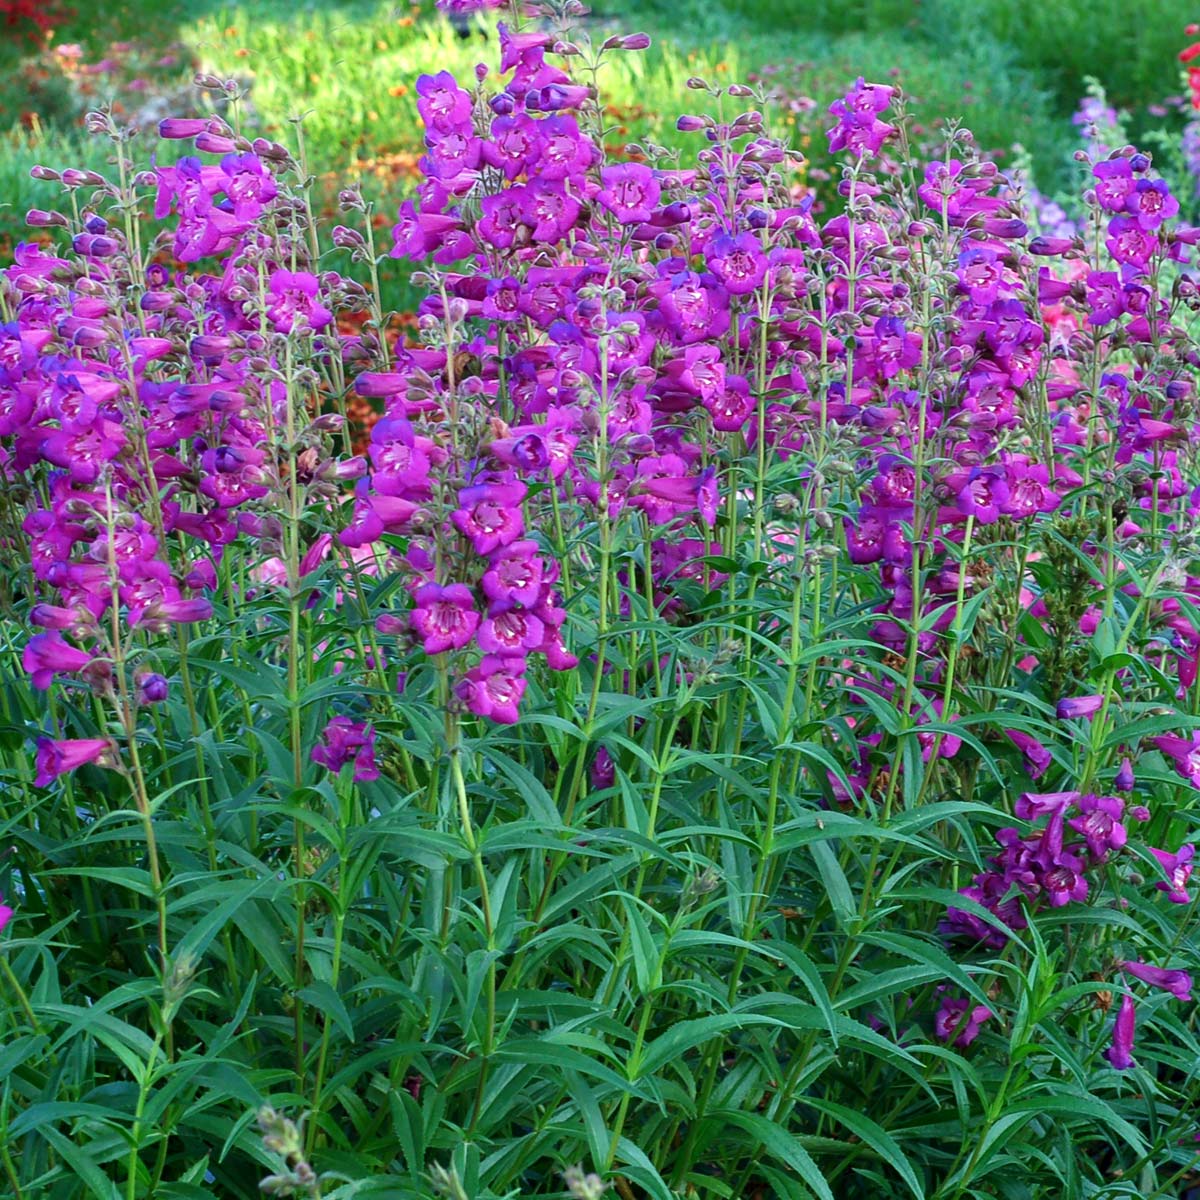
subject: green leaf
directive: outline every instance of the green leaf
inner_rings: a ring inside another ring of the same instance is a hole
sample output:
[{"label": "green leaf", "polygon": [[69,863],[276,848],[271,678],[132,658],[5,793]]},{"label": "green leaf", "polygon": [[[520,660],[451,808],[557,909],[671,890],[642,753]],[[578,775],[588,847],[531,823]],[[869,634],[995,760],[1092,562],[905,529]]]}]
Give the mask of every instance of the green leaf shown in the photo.
[{"label": "green leaf", "polygon": [[724,1109],[710,1112],[709,1119],[738,1127],[746,1132],[771,1155],[796,1172],[820,1200],[835,1200],[829,1184],[815,1162],[796,1138],[770,1119],[759,1114],[736,1110]]}]

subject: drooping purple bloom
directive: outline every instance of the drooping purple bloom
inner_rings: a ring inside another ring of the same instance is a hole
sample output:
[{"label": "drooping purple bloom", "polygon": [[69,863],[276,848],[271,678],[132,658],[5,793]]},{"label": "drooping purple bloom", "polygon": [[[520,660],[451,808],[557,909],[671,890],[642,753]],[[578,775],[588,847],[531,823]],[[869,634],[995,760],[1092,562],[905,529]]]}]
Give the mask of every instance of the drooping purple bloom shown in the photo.
[{"label": "drooping purple bloom", "polygon": [[336,716],[329,721],[322,732],[320,740],[311,750],[311,759],[336,774],[347,764],[354,763],[354,782],[369,782],[379,778],[379,773],[374,757],[375,731],[365,723],[357,722],[346,716]]},{"label": "drooping purple bloom", "polygon": [[938,1037],[944,1041],[949,1041],[956,1046],[966,1047],[978,1036],[983,1022],[993,1016],[990,1009],[982,1005],[971,1006],[969,999],[945,997],[942,1001],[935,1018],[935,1031]]},{"label": "drooping purple bloom", "polygon": [[1031,779],[1037,780],[1044,774],[1052,761],[1052,754],[1041,741],[1033,736],[1017,730],[1006,730],[1005,734],[1021,752]]},{"label": "drooping purple bloom", "polygon": [[1056,717],[1061,720],[1084,718],[1089,719],[1093,716],[1103,707],[1104,699],[1102,695],[1095,694],[1065,698],[1058,701],[1056,708]]},{"label": "drooping purple bloom", "polygon": [[1155,856],[1167,877],[1166,881],[1156,881],[1155,888],[1168,893],[1168,898],[1171,902],[1181,904],[1190,903],[1191,898],[1186,889],[1193,870],[1194,846],[1189,843],[1181,847],[1179,851],[1174,853],[1149,846],[1151,853]]},{"label": "drooping purple bloom", "polygon": [[1188,972],[1176,969],[1164,969],[1139,961],[1127,961],[1120,964],[1124,972],[1154,987],[1170,992],[1177,1000],[1191,1001],[1192,977]]},{"label": "drooping purple bloom", "polygon": [[92,655],[67,643],[57,631],[35,635],[27,643],[23,653],[23,667],[30,675],[33,686],[41,691],[49,688],[56,674],[80,671],[92,661]]},{"label": "drooping purple bloom", "polygon": [[1171,735],[1159,735],[1151,738],[1152,743],[1171,761],[1177,773],[1190,782],[1192,786],[1200,788],[1200,730],[1196,730],[1187,738]]},{"label": "drooping purple bloom", "polygon": [[1133,1064],[1132,1054],[1135,1034],[1135,1008],[1132,996],[1127,993],[1122,998],[1120,1007],[1115,1021],[1111,1046],[1105,1052],[1105,1056],[1113,1067],[1118,1070],[1128,1070]]},{"label": "drooping purple bloom", "polygon": [[45,787],[62,775],[73,771],[84,765],[93,763],[103,766],[111,766],[116,762],[113,743],[108,738],[82,739],[60,739],[38,738],[37,751],[35,786]]}]

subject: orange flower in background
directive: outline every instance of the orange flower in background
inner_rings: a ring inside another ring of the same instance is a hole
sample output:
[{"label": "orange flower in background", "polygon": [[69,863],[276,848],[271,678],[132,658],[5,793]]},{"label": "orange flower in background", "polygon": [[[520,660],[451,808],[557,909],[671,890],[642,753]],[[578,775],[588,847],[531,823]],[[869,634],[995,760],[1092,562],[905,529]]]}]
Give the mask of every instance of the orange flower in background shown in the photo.
[{"label": "orange flower in background", "polygon": [[404,84],[398,84],[388,89],[388,95],[397,98],[402,97],[408,93],[408,87]]}]

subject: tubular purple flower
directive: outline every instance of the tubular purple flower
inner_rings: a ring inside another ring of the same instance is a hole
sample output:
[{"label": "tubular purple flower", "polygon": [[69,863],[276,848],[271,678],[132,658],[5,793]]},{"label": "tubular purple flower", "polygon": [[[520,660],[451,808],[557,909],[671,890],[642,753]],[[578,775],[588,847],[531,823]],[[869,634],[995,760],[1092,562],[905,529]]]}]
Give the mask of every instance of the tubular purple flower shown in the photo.
[{"label": "tubular purple flower", "polygon": [[30,675],[34,687],[40,690],[48,690],[55,674],[78,672],[92,661],[92,654],[69,645],[57,631],[33,636],[26,645],[23,655],[23,667]]},{"label": "tubular purple flower", "polygon": [[1066,698],[1059,700],[1056,706],[1056,717],[1061,720],[1084,718],[1089,719],[1093,716],[1103,707],[1104,699],[1102,695],[1095,694]]},{"label": "tubular purple flower", "polygon": [[1133,1064],[1132,1054],[1135,1035],[1135,1008],[1132,996],[1128,994],[1123,995],[1114,1026],[1111,1046],[1105,1052],[1105,1056],[1115,1070],[1128,1070]]},{"label": "tubular purple flower", "polygon": [[45,787],[62,775],[90,763],[108,767],[115,765],[116,759],[114,746],[108,738],[55,740],[47,738],[38,738],[37,746],[35,786]]},{"label": "tubular purple flower", "polygon": [[1122,962],[1119,967],[1126,973],[1152,986],[1169,992],[1177,999],[1183,1001],[1191,1001],[1192,977],[1187,971],[1159,968],[1139,960]]}]

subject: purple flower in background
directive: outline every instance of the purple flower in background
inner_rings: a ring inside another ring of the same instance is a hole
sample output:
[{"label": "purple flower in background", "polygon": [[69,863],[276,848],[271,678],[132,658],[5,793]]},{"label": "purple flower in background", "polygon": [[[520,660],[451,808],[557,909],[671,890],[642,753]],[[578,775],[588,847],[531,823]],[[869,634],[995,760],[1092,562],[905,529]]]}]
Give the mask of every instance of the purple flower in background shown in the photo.
[{"label": "purple flower in background", "polygon": [[1135,776],[1131,762],[1128,757],[1124,757],[1114,779],[1114,787],[1117,791],[1130,792],[1135,788]]},{"label": "purple flower in background", "polygon": [[1186,889],[1193,870],[1194,846],[1189,843],[1181,847],[1179,851],[1174,853],[1149,846],[1167,877],[1167,881],[1158,881],[1155,885],[1156,889],[1166,891],[1171,902],[1181,904],[1189,903],[1191,898]]},{"label": "purple flower in background", "polygon": [[1021,752],[1031,779],[1037,780],[1044,774],[1052,761],[1051,753],[1039,739],[1017,730],[1006,730],[1005,734]]},{"label": "purple flower in background", "polygon": [[354,782],[369,782],[380,778],[374,757],[375,731],[364,723],[356,722],[345,716],[336,716],[328,722],[317,745],[311,750],[311,759],[336,774],[346,765],[352,762],[354,766]]},{"label": "purple flower in background", "polygon": [[1065,698],[1059,701],[1056,706],[1056,717],[1061,720],[1084,718],[1089,719],[1103,707],[1104,697],[1098,694],[1084,696]]},{"label": "purple flower in background", "polygon": [[1128,1070],[1133,1064],[1132,1052],[1135,1034],[1135,1008],[1132,996],[1125,994],[1122,998],[1120,1007],[1115,1021],[1111,1046],[1105,1052],[1105,1056],[1113,1067],[1118,1070]]},{"label": "purple flower in background", "polygon": [[1163,735],[1153,736],[1150,740],[1164,755],[1170,759],[1176,771],[1194,786],[1200,788],[1200,730],[1196,730],[1187,738],[1171,735]]},{"label": "purple flower in background", "polygon": [[114,746],[108,738],[55,740],[47,738],[39,738],[37,742],[37,771],[34,786],[45,787],[62,775],[73,771],[84,765],[93,763],[103,766],[112,766],[115,762]]},{"label": "purple flower in background", "polygon": [[935,1031],[937,1036],[944,1041],[952,1041],[952,1045],[966,1047],[977,1037],[983,1022],[993,1016],[991,1010],[982,1005],[971,1006],[968,998],[943,998],[935,1019]]},{"label": "purple flower in background", "polygon": [[30,675],[33,686],[40,690],[48,690],[55,675],[61,673],[77,672],[87,666],[92,660],[92,655],[69,644],[56,632],[33,635],[26,645],[23,655],[23,667]]},{"label": "purple flower in background", "polygon": [[1159,968],[1140,961],[1128,961],[1120,964],[1123,971],[1152,986],[1169,992],[1177,999],[1184,1001],[1191,1001],[1192,978],[1189,973],[1181,970]]}]

